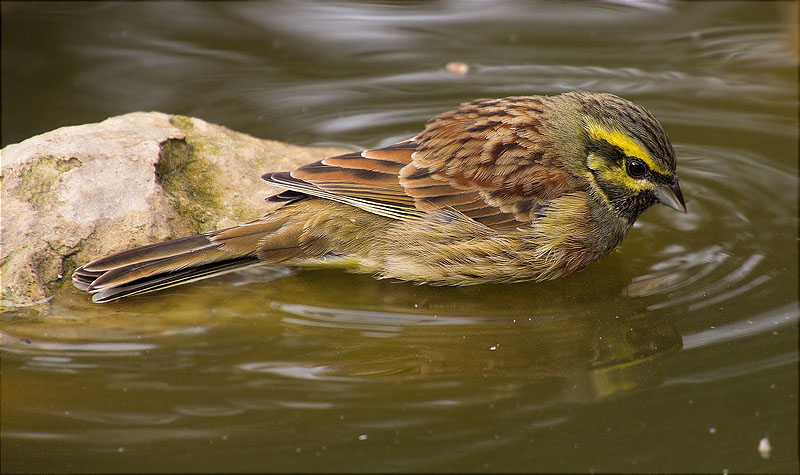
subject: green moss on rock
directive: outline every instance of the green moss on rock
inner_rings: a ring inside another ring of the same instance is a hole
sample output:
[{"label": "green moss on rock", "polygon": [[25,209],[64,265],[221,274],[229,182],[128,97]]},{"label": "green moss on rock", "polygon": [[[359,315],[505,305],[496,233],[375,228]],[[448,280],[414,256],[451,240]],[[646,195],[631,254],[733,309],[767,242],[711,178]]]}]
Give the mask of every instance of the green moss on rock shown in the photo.
[{"label": "green moss on rock", "polygon": [[20,185],[16,191],[17,195],[22,199],[31,203],[37,210],[41,210],[52,204],[56,198],[50,192],[54,185],[61,175],[74,168],[82,166],[81,160],[73,157],[66,159],[50,155],[42,158],[34,163],[26,172],[21,174]]},{"label": "green moss on rock", "polygon": [[173,202],[179,214],[188,222],[193,223],[196,232],[204,232],[212,230],[218,220],[212,210],[220,209],[220,197],[213,191],[214,175],[217,171],[212,164],[196,159],[195,149],[184,140],[170,139],[162,144],[160,156],[156,169],[156,178]]}]

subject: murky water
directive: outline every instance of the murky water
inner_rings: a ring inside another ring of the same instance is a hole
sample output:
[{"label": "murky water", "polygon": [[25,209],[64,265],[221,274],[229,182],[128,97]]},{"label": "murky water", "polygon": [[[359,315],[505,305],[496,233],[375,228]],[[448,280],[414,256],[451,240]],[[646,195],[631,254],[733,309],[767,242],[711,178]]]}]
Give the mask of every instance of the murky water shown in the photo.
[{"label": "murky water", "polygon": [[[576,88],[617,93],[646,106],[660,118],[675,144],[688,216],[659,206],[645,213],[619,249],[581,272],[553,282],[445,288],[390,282],[333,271],[253,270],[100,307],[76,290],[57,300],[45,316],[7,308],[2,317],[2,471],[515,471],[798,472],[798,152],[797,3],[778,3],[468,3],[446,2],[414,5],[327,3],[116,3],[16,4],[2,3],[2,145],[57,127],[95,121],[139,109],[192,115],[258,136],[299,144],[380,145],[415,134],[429,117],[471,98],[526,94],[554,94]],[[461,78],[444,71],[448,61],[466,61],[471,71]]]}]

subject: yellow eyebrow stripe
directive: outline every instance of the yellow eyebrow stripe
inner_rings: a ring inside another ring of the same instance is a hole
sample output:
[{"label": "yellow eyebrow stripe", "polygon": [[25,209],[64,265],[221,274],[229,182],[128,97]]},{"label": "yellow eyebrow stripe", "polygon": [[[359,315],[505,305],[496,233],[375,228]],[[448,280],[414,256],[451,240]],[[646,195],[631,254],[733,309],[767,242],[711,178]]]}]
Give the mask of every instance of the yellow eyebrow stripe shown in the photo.
[{"label": "yellow eyebrow stripe", "polygon": [[592,139],[605,141],[612,145],[619,147],[626,155],[640,159],[646,163],[651,170],[663,175],[670,175],[670,172],[657,164],[646,150],[628,136],[616,129],[609,129],[604,127],[593,119],[586,117],[586,128],[589,135]]}]

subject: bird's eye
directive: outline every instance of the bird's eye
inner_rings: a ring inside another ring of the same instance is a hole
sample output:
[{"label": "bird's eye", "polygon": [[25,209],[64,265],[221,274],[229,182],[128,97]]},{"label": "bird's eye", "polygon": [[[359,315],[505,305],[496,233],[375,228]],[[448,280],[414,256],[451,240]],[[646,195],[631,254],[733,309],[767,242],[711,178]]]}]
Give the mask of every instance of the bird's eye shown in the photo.
[{"label": "bird's eye", "polygon": [[640,178],[644,176],[648,170],[646,165],[641,161],[637,159],[630,159],[627,163],[627,172],[631,177],[636,178]]}]

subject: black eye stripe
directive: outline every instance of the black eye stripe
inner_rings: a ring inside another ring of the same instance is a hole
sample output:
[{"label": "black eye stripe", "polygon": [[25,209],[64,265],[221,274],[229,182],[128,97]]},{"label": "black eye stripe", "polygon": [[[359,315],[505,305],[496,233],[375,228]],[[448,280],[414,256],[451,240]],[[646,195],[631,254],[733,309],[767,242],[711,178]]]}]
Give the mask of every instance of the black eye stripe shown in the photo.
[{"label": "black eye stripe", "polygon": [[674,179],[671,175],[665,175],[657,172],[649,168],[642,160],[635,157],[628,157],[621,148],[606,141],[601,139],[589,139],[587,146],[587,152],[592,153],[604,157],[621,166],[626,166],[627,160],[632,159],[638,160],[644,164],[648,171],[647,172],[650,181],[660,184],[671,184]]},{"label": "black eye stripe", "polygon": [[594,153],[607,159],[627,169],[629,163],[634,160],[641,164],[645,169],[645,173],[651,172],[649,166],[642,160],[636,157],[629,156],[619,147],[604,140],[590,139],[587,148],[589,153]]},{"label": "black eye stripe", "polygon": [[622,149],[602,139],[591,139],[588,141],[587,148],[588,152],[604,157],[616,163],[621,164],[624,162],[626,156]]}]

